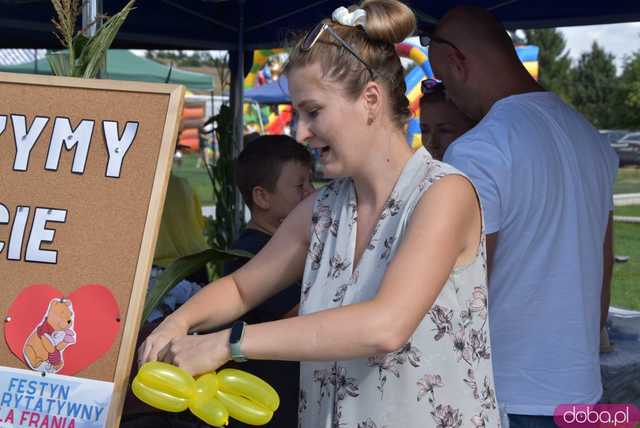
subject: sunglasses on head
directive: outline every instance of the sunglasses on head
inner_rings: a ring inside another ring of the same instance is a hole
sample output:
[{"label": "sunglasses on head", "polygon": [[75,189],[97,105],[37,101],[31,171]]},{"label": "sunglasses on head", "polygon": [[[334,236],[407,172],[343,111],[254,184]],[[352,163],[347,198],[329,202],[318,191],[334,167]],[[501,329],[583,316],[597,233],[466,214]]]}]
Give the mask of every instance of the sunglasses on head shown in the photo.
[{"label": "sunglasses on head", "polygon": [[429,95],[437,93],[444,92],[445,88],[444,83],[439,80],[429,78],[422,81],[421,84],[421,90],[423,95]]},{"label": "sunglasses on head", "polygon": [[324,32],[327,32],[358,60],[360,62],[364,65],[370,74],[373,81],[375,79],[372,67],[346,42],[326,23],[321,22],[315,27],[305,36],[300,49],[304,52],[310,51],[320,38]]}]

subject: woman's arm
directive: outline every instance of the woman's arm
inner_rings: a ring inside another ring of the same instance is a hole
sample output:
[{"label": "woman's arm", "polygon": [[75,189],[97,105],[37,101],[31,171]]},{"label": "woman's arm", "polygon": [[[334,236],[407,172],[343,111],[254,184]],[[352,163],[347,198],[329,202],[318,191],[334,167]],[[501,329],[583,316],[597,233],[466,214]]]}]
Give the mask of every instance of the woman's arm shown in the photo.
[{"label": "woman's arm", "polygon": [[[372,300],[299,317],[247,326],[242,346],[243,353],[250,359],[289,360],[331,360],[363,357],[395,351],[407,342],[439,294],[453,267],[473,260],[480,238],[480,210],[474,190],[468,181],[460,176],[450,176],[441,179],[426,192],[414,212],[405,237],[389,266],[377,295]],[[172,342],[165,359],[194,373],[201,373],[218,367],[229,360],[228,331],[198,337],[184,337]]]},{"label": "woman's arm", "polygon": [[162,357],[168,342],[175,337],[190,332],[205,331],[230,322],[240,317],[251,309],[302,277],[309,240],[309,233],[315,195],[310,195],[287,217],[268,243],[260,252],[237,271],[206,286],[160,324],[140,347],[139,355],[141,363]]}]

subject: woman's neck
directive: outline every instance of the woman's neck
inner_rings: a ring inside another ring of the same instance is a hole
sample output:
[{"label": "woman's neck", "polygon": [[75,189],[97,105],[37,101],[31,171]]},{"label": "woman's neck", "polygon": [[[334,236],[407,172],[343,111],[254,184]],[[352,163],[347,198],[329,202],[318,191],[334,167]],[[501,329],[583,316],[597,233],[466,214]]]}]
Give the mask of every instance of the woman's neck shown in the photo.
[{"label": "woman's neck", "polygon": [[394,132],[386,140],[372,145],[371,155],[364,160],[361,172],[353,176],[359,206],[364,204],[373,208],[381,207],[385,202],[392,191],[404,167],[411,157],[413,153],[410,147],[406,144],[404,134],[400,132]]}]

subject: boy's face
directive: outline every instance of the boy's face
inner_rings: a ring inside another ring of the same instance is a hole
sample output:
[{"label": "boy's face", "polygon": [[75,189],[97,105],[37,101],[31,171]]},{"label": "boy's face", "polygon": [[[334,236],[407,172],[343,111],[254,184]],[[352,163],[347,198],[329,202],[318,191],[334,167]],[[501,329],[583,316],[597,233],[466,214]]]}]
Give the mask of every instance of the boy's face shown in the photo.
[{"label": "boy's face", "polygon": [[308,166],[296,161],[289,161],[283,165],[274,190],[271,194],[271,205],[272,214],[281,221],[307,196],[313,192],[314,188],[312,182],[312,171]]}]

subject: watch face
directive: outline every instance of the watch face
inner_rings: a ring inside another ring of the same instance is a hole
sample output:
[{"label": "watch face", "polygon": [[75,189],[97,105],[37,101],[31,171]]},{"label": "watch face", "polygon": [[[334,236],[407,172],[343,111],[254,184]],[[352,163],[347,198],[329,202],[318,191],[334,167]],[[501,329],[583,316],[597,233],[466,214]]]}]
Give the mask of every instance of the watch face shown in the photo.
[{"label": "watch face", "polygon": [[239,342],[242,336],[243,331],[245,323],[243,322],[237,321],[232,325],[230,335],[229,342],[231,343],[235,343]]}]

